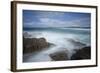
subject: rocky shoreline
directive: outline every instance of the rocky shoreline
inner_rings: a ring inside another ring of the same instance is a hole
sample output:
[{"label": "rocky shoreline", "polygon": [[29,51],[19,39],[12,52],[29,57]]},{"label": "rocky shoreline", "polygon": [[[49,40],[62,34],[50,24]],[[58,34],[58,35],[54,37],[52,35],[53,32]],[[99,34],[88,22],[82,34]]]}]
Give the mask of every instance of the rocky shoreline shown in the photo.
[{"label": "rocky shoreline", "polygon": [[89,46],[85,47],[81,48],[83,49],[76,50],[76,54],[75,52],[71,57],[71,60],[76,60],[87,59],[91,59],[91,47]]},{"label": "rocky shoreline", "polygon": [[28,53],[42,50],[49,47],[53,45],[52,43],[47,42],[45,38],[23,38],[23,49],[24,47],[23,53]]},{"label": "rocky shoreline", "polygon": [[[87,59],[91,59],[91,47],[90,46],[86,46],[86,45],[79,42],[76,42],[72,40],[70,42],[74,44],[76,46],[82,46],[82,48],[76,49],[74,49],[75,53],[74,52],[69,60],[69,56],[68,58],[69,51],[68,50],[64,50],[55,52],[49,54],[49,57],[53,60],[51,61],[56,61],[71,60],[76,60]],[[57,46],[54,44],[49,42],[48,43],[46,39],[42,37],[43,38],[24,38],[23,36],[23,52],[24,54],[29,53],[30,53],[43,50],[46,49],[47,49],[52,46]]]}]

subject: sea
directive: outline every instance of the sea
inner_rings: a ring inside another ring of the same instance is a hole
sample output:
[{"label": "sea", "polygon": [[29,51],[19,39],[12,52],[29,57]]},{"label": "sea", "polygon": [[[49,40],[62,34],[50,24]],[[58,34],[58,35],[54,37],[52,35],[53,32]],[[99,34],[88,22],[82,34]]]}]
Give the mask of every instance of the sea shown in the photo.
[{"label": "sea", "polygon": [[[52,61],[49,55],[55,52],[60,51],[67,50],[68,56],[70,61],[71,56],[75,53],[75,49],[80,49],[86,46],[91,46],[91,29],[90,27],[86,28],[88,27],[57,27],[53,28],[55,27],[41,28],[42,27],[38,28],[40,27],[36,28],[38,27],[34,28],[23,28],[23,36],[26,38],[45,38],[47,42],[54,44],[56,45],[54,46],[50,46],[52,47],[47,48],[44,50],[37,52],[23,54],[23,62],[41,62]],[[85,45],[85,46],[83,45],[84,43]]]}]

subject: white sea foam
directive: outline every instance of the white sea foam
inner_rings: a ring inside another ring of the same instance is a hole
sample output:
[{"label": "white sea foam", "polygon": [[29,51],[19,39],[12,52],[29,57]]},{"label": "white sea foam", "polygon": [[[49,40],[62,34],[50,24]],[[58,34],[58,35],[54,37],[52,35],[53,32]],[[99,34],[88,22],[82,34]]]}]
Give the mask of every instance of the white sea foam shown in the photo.
[{"label": "white sea foam", "polygon": [[[86,45],[90,45],[90,40],[89,42],[90,33],[89,35],[81,34],[67,33],[61,33],[50,31],[30,31],[29,34],[33,37],[37,38],[41,38],[42,37],[46,39],[48,43],[49,42],[55,44],[55,46],[47,48],[47,49],[37,53],[37,54],[32,53],[28,54],[25,54],[24,57],[24,62],[36,62],[40,61],[38,62],[45,61],[50,61],[51,59],[49,55],[50,54],[54,52],[65,50],[69,51],[68,52],[69,60],[71,56],[75,51],[73,50],[75,49],[79,49],[83,47],[84,46],[79,46],[81,43],[85,43]],[[75,42],[79,42],[76,44],[75,46]],[[79,45],[77,45],[78,43]]]}]

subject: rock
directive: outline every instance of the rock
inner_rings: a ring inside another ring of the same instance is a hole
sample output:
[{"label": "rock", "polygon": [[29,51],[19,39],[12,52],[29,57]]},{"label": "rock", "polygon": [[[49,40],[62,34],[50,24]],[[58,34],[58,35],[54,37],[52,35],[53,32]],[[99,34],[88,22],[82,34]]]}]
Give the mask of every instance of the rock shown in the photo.
[{"label": "rock", "polygon": [[53,61],[59,61],[68,60],[68,53],[67,52],[69,51],[60,51],[52,53],[49,55]]},{"label": "rock", "polygon": [[47,39],[41,38],[38,39],[38,44],[39,48],[43,48],[48,47],[48,44],[46,40]]},{"label": "rock", "polygon": [[55,46],[57,46],[55,44],[51,43],[48,42],[48,47]]},{"label": "rock", "polygon": [[25,38],[31,37],[31,36],[28,32],[24,32],[23,35]]},{"label": "rock", "polygon": [[89,47],[85,47],[81,49],[75,51],[77,52],[71,56],[71,60],[77,60],[86,59],[90,59],[91,57],[91,47],[87,46]]},{"label": "rock", "polygon": [[37,51],[42,50],[45,48],[48,48],[51,44],[47,42],[45,38],[23,38],[23,52],[26,53]]}]

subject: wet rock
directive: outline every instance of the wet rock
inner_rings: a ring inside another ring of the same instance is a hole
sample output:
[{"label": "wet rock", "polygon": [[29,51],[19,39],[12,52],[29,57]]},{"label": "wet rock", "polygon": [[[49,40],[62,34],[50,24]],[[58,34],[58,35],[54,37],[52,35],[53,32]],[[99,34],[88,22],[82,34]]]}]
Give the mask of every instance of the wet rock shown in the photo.
[{"label": "wet rock", "polygon": [[43,48],[48,47],[48,44],[45,38],[39,38],[37,42],[38,44],[39,49],[40,48]]},{"label": "wet rock", "polygon": [[67,54],[68,51],[63,50],[65,51],[60,51],[52,53],[49,55],[53,61],[59,61],[68,60],[68,52]]},{"label": "wet rock", "polygon": [[91,47],[90,46],[86,47],[85,47],[81,49],[75,51],[77,52],[71,56],[71,60],[77,60],[86,59],[90,59],[91,57]]},{"label": "wet rock", "polygon": [[42,50],[45,48],[48,48],[51,44],[47,42],[45,38],[23,38],[23,52],[25,53],[37,51]]}]

